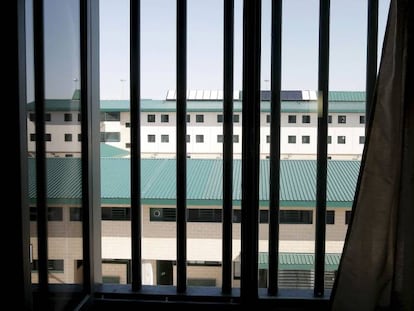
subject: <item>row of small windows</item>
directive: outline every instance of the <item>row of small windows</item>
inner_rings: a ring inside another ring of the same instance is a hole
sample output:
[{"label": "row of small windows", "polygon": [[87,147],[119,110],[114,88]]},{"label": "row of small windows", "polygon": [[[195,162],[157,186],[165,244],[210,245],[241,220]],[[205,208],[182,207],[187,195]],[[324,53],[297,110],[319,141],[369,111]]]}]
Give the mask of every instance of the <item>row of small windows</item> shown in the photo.
[{"label": "row of small windows", "polygon": [[[120,132],[100,132],[101,137],[100,140],[102,142],[121,142]],[[156,143],[156,135],[150,133],[147,137],[147,143]],[[288,139],[288,144],[297,144],[297,137],[289,134]],[[73,142],[73,134],[67,133],[64,136],[64,142]],[[346,144],[346,136],[337,136],[337,144]],[[169,135],[164,134],[160,136],[161,143],[169,143]],[[305,135],[301,137],[302,144],[310,144],[310,136]],[[204,135],[195,135],[196,143],[204,143]],[[224,139],[224,135],[217,135],[217,143],[223,143]],[[46,133],[45,136],[45,141],[51,141],[52,137],[50,133]],[[233,143],[239,143],[239,135],[233,135]],[[359,136],[359,144],[365,144],[365,136]],[[32,133],[30,136],[30,141],[36,141],[36,134]],[[327,136],[327,143],[332,145],[332,136]],[[186,142],[190,144],[191,140],[190,135],[186,135]],[[270,137],[268,134],[266,137],[266,143],[270,143]],[[77,134],[77,139],[80,143],[81,139],[81,134]]]},{"label": "row of small windows", "polygon": [[[120,112],[101,112],[100,117],[100,121],[120,121]],[[337,124],[347,124],[346,115],[337,115]],[[64,122],[73,122],[73,113],[64,113]],[[156,114],[147,114],[147,123],[156,123]],[[204,115],[200,114],[195,114],[195,123],[204,123]],[[160,119],[161,123],[169,123],[169,114],[161,114]],[[297,123],[297,115],[288,115],[288,123],[292,124]],[[302,123],[307,124],[311,123],[311,115],[302,115]],[[223,114],[217,114],[217,123],[223,123],[224,119]],[[240,115],[236,114],[233,117],[233,123],[240,123]],[[365,116],[360,114],[359,119],[359,124],[365,124]],[[45,117],[45,121],[50,122],[51,120],[51,114],[46,112]],[[35,121],[35,114],[30,112],[29,117],[30,121]],[[191,123],[191,115],[187,114],[186,119],[187,123]],[[266,117],[266,122],[270,124],[270,116],[269,113]],[[81,120],[81,115],[79,112],[77,115],[78,122],[82,121]],[[330,114],[328,117],[328,123],[332,123],[332,117]],[[130,123],[127,123],[125,127],[129,127]]]},{"label": "row of small windows", "polygon": [[[187,210],[187,222],[207,222],[220,223],[222,220],[222,209],[200,209],[192,208]],[[280,224],[313,224],[313,215],[312,211],[294,210],[280,210],[279,217]],[[176,221],[176,209],[172,208],[150,208],[150,221],[172,222]],[[268,210],[260,210],[259,215],[259,223],[269,223],[269,214]],[[335,224],[335,211],[327,211],[326,218],[326,224]],[[233,223],[241,223],[241,210],[233,210]]]},{"label": "row of small windows", "polygon": [[[64,113],[64,121],[67,122],[72,122],[73,120],[73,114],[71,113]],[[51,114],[52,113],[46,113],[45,116],[45,121],[49,122],[52,121]],[[29,116],[29,120],[34,122],[36,119],[35,113],[30,113]],[[77,115],[77,121],[80,122],[81,120],[81,115],[79,112]],[[113,121],[119,121],[120,119],[116,120]],[[102,120],[102,116],[101,114],[101,118]],[[118,114],[119,116],[119,111]]]},{"label": "row of small windows", "polygon": [[[73,140],[73,134],[69,133],[65,133],[64,136],[64,141],[67,142],[72,142]],[[50,133],[46,133],[45,136],[45,141],[49,142],[52,140],[52,136]],[[30,136],[30,141],[36,141],[36,135],[35,133],[31,133]],[[81,134],[77,134],[77,141],[80,142],[81,142],[82,136]]]},{"label": "row of small windows", "polygon": [[[209,222],[218,223],[222,221],[222,209],[203,209],[191,208],[187,210],[187,222]],[[313,215],[312,211],[296,210],[280,210],[279,218],[281,224],[313,224]],[[117,221],[129,221],[131,218],[131,210],[127,207],[102,207],[102,220]],[[172,222],[176,220],[176,208],[150,208],[150,221]],[[63,209],[60,207],[48,207],[48,221],[63,221]],[[78,207],[70,207],[70,221],[82,221],[82,209]],[[269,214],[268,210],[260,210],[259,219],[260,223],[269,223]],[[335,211],[329,210],[326,213],[326,224],[335,224]],[[241,223],[241,210],[233,210],[233,223]],[[37,211],[36,207],[30,207],[30,221],[37,221]],[[351,211],[345,211],[345,224],[349,224],[351,216]]]},{"label": "row of small windows", "polygon": [[[288,144],[296,144],[297,142],[297,138],[298,137],[289,135],[288,138]],[[346,144],[346,136],[337,136],[337,144]],[[309,136],[306,135],[301,137],[302,143],[303,144],[310,144],[310,136]],[[365,136],[359,136],[359,144],[364,144],[365,142]],[[327,138],[327,142],[328,144],[332,144],[332,136],[328,136]],[[270,137],[268,134],[266,137],[266,142],[269,143],[270,143]]]}]

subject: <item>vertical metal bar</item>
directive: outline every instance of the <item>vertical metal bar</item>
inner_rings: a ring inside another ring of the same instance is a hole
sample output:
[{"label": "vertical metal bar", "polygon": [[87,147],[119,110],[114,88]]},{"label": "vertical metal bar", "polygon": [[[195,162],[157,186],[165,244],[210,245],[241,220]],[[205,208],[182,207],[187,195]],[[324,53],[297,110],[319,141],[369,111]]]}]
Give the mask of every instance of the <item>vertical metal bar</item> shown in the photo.
[{"label": "vertical metal bar", "polygon": [[82,208],[83,218],[82,222],[83,234],[83,263],[84,289],[87,294],[93,293],[94,284],[100,281],[101,277],[101,224],[100,195],[100,149],[99,134],[99,118],[100,114],[99,99],[99,1],[87,0],[80,0],[80,58],[81,86],[80,101],[81,117],[82,179]]},{"label": "vertical metal bar", "polygon": [[259,166],[260,162],[259,155],[260,150],[259,146],[260,136],[260,66],[261,44],[261,1],[257,0],[244,0],[243,13],[243,97],[242,109],[243,113],[242,122],[242,194],[241,249],[241,300],[247,303],[254,302],[258,297],[258,218],[259,206],[258,202],[259,198]]},{"label": "vertical metal bar", "polygon": [[324,295],[325,245],[326,227],[326,202],[327,180],[327,151],[328,109],[329,55],[330,9],[330,0],[320,0],[319,25],[319,47],[318,90],[318,110],[317,149],[317,178],[316,201],[316,214],[315,237],[315,270],[314,295],[319,297]]},{"label": "vertical metal bar", "polygon": [[224,137],[223,146],[223,219],[222,268],[222,290],[223,294],[227,294],[231,293],[232,283],[232,210],[232,204],[233,200],[232,196],[233,188],[233,87],[234,73],[233,74],[234,61],[234,0],[224,0],[224,31],[223,88],[223,113],[224,117],[223,132]]},{"label": "vertical metal bar", "polygon": [[187,40],[186,36],[187,28],[187,4],[186,0],[177,0],[177,64],[176,78],[177,88],[177,100],[176,104],[177,118],[177,178],[177,292],[182,293],[186,291],[186,282],[187,278],[186,271],[186,186],[186,101],[187,75],[186,50]]},{"label": "vertical metal bar", "polygon": [[130,3],[130,90],[131,132],[131,220],[132,264],[132,289],[136,291],[140,289],[142,284],[141,264],[141,160],[140,156],[141,152],[140,135],[140,0],[131,0]]},{"label": "vertical metal bar", "polygon": [[39,264],[38,268],[40,297],[42,302],[47,299],[48,293],[48,216],[47,209],[46,160],[45,155],[46,151],[45,134],[45,80],[44,57],[44,5],[43,0],[33,0],[33,13],[34,49],[34,75],[35,81],[34,85],[35,91],[35,114],[36,118],[35,122],[36,138],[36,184],[37,206],[38,247],[38,256]]},{"label": "vertical metal bar", "polygon": [[270,199],[269,210],[270,214],[269,227],[269,278],[268,295],[276,295],[278,291],[278,266],[279,258],[278,254],[279,244],[279,217],[280,203],[279,199],[280,185],[280,148],[281,104],[281,62],[282,20],[282,0],[273,0],[272,4],[271,63],[271,114],[270,135],[271,139],[270,144]]},{"label": "vertical metal bar", "polygon": [[15,174],[14,178],[8,179],[5,192],[15,206],[8,211],[8,222],[14,224],[4,246],[7,251],[9,261],[6,268],[13,272],[13,277],[8,280],[7,289],[20,298],[13,301],[14,308],[20,310],[32,310],[31,276],[29,247],[30,239],[28,196],[28,188],[27,129],[26,125],[27,119],[26,74],[26,42],[25,19],[26,9],[24,0],[13,1],[10,12],[8,28],[5,39],[7,46],[5,59],[9,62],[10,74],[5,81],[5,88],[10,96],[11,102],[4,106],[2,112],[7,115],[10,122],[8,126],[9,132],[4,143],[14,156],[8,158],[7,165]]},{"label": "vertical metal bar", "polygon": [[378,0],[368,0],[368,6],[367,29],[367,56],[366,79],[366,102],[365,125],[366,130],[371,115],[371,111],[372,103],[374,95],[377,72],[377,59],[378,37]]}]

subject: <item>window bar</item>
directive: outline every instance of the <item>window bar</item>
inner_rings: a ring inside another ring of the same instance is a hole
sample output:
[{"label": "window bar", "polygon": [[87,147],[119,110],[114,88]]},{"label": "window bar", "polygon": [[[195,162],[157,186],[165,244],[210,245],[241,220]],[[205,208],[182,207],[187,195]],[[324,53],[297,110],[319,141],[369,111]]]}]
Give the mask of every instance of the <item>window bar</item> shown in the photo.
[{"label": "window bar", "polygon": [[177,213],[177,293],[184,293],[186,290],[186,203],[186,98],[187,78],[186,73],[187,69],[186,56],[186,40],[187,22],[186,24],[187,5],[186,0],[177,0],[177,48],[176,52],[177,62],[176,80],[177,86],[176,106],[177,116],[177,164],[176,183],[177,191],[176,195]]},{"label": "window bar", "polygon": [[12,100],[12,104],[6,105],[6,111],[3,111],[4,115],[10,116],[12,119],[10,130],[6,143],[11,149],[12,154],[16,154],[19,156],[11,158],[8,162],[15,170],[17,177],[10,180],[7,188],[8,197],[12,199],[16,207],[8,211],[9,221],[16,226],[17,232],[7,239],[14,247],[8,250],[8,259],[11,261],[7,268],[13,271],[13,280],[7,280],[12,282],[7,284],[9,291],[15,293],[19,299],[13,302],[15,309],[32,310],[31,272],[29,260],[30,256],[29,248],[30,240],[29,208],[28,199],[28,186],[27,131],[26,127],[27,117],[26,72],[26,59],[25,0],[18,0],[13,3],[12,11],[18,13],[12,15],[12,27],[8,29],[9,38],[8,51],[11,63],[11,76],[8,77],[7,88]]},{"label": "window bar", "polygon": [[375,87],[377,72],[377,59],[378,37],[378,0],[368,0],[367,42],[367,56],[366,79],[366,107],[365,128],[367,128],[371,114],[371,110]]},{"label": "window bar", "polygon": [[327,182],[327,149],[328,109],[329,55],[329,50],[330,0],[320,0],[319,25],[319,47],[318,90],[318,102],[317,157],[316,215],[315,238],[315,267],[314,296],[319,297],[324,296],[325,245],[326,227],[326,204]]},{"label": "window bar", "polygon": [[223,219],[222,270],[222,290],[223,294],[227,294],[231,293],[232,283],[232,212],[233,172],[233,85],[234,79],[233,75],[234,59],[234,0],[224,0],[224,58],[223,62],[224,66],[223,75],[223,115],[224,120],[223,129],[224,140],[223,145]]},{"label": "window bar", "polygon": [[270,135],[271,139],[270,144],[270,199],[269,210],[270,214],[269,227],[269,278],[268,295],[276,295],[278,291],[278,269],[279,229],[279,217],[280,203],[279,199],[280,195],[280,138],[281,98],[281,54],[282,22],[282,0],[273,0],[272,4],[271,63],[271,114]]},{"label": "window bar", "polygon": [[131,105],[130,109],[131,113],[131,125],[130,129],[131,133],[131,220],[132,264],[132,289],[136,291],[140,289],[142,285],[142,281],[141,268],[142,264],[141,259],[141,167],[140,128],[140,0],[131,0],[130,4],[130,88],[131,96],[130,101]]},{"label": "window bar", "polygon": [[100,183],[99,176],[100,166],[99,159],[99,135],[92,135],[99,132],[100,117],[99,106],[99,1],[88,0],[80,2],[80,63],[81,77],[80,81],[81,85],[80,99],[81,119],[81,145],[82,155],[81,159],[82,167],[82,205],[83,255],[83,265],[84,289],[86,293],[93,293],[94,285],[100,278],[101,272],[101,246],[100,239],[96,238],[101,236]]},{"label": "window bar", "polygon": [[260,72],[261,34],[261,1],[257,0],[244,0],[243,9],[243,79],[242,128],[242,200],[241,204],[242,208],[241,233],[241,300],[248,303],[254,302],[258,297],[258,238],[259,186],[259,169],[260,109]]},{"label": "window bar", "polygon": [[46,303],[48,292],[48,217],[47,209],[46,160],[45,155],[46,151],[45,132],[45,81],[44,58],[44,7],[43,0],[33,0],[33,11],[34,51],[34,73],[35,107],[36,153],[36,181],[37,213],[38,255],[38,265],[39,287],[40,295],[42,303]]}]

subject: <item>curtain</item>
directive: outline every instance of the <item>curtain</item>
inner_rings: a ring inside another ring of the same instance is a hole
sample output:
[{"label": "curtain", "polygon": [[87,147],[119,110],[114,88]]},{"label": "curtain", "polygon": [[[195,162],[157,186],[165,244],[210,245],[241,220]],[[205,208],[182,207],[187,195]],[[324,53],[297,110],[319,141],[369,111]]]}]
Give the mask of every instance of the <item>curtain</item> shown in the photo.
[{"label": "curtain", "polygon": [[391,0],[379,72],[372,107],[372,113],[367,130],[367,138],[362,160],[360,173],[352,211],[352,217],[345,241],[343,253],[331,298],[331,309],[335,311],[350,310],[354,311],[385,310],[414,310],[414,158],[414,123],[413,38],[413,0]]}]

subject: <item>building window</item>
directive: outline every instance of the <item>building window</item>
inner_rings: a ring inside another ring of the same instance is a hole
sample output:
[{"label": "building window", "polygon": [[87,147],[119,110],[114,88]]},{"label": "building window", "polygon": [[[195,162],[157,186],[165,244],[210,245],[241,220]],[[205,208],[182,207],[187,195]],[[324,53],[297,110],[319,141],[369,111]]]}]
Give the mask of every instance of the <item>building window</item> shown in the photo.
[{"label": "building window", "polygon": [[332,144],[332,136],[327,136],[327,144]]},{"label": "building window", "polygon": [[77,134],[78,140],[78,142],[81,142],[82,140],[82,134]]},{"label": "building window", "polygon": [[190,143],[191,139],[190,140],[190,135],[186,135],[186,143]]},{"label": "building window", "polygon": [[346,124],[346,116],[344,115],[339,115],[338,118],[338,124]]},{"label": "building window", "polygon": [[130,148],[131,146],[131,144],[130,143],[126,143],[125,146],[125,148]]},{"label": "building window", "polygon": [[50,123],[51,119],[51,114],[50,113],[46,113],[45,116],[45,121],[49,121]]},{"label": "building window", "polygon": [[78,122],[81,122],[81,113],[78,113],[78,117],[77,118]]},{"label": "building window", "polygon": [[221,222],[222,216],[222,210],[220,209],[204,209],[192,208],[187,210],[187,221],[190,222]]},{"label": "building window", "polygon": [[126,221],[130,220],[130,208],[122,207],[102,207],[102,220],[119,221]]},{"label": "building window", "polygon": [[326,224],[333,224],[331,225],[335,224],[335,211],[334,211],[328,210],[330,211],[326,211]]},{"label": "building window", "polygon": [[288,123],[296,123],[297,122],[296,119],[296,115],[288,115]]},{"label": "building window", "polygon": [[190,114],[187,114],[186,117],[186,122],[189,123],[191,122],[191,118]]},{"label": "building window", "polygon": [[196,123],[204,123],[204,115],[196,115]]},{"label": "building window", "polygon": [[365,142],[365,136],[359,136],[359,144],[364,144]]},{"label": "building window", "polygon": [[101,142],[120,142],[120,132],[101,132]]},{"label": "building window", "polygon": [[310,115],[303,115],[302,118],[302,123],[306,123],[306,124],[310,123],[311,117],[310,119]]},{"label": "building window", "polygon": [[82,221],[82,209],[78,207],[70,207],[70,221]]},{"label": "building window", "polygon": [[125,125],[126,128],[130,128],[130,122],[126,122]]},{"label": "building window", "polygon": [[222,114],[218,114],[217,117],[217,123],[223,123],[223,115]]},{"label": "building window", "polygon": [[[63,219],[63,212],[62,207],[48,207],[48,221],[62,221]],[[36,221],[37,219],[37,208],[35,207],[30,207],[30,221]]]},{"label": "building window", "polygon": [[271,118],[270,114],[267,114],[266,117],[266,123],[271,123]]},{"label": "building window", "polygon": [[266,135],[266,143],[270,143],[271,139],[270,135]]},{"label": "building window", "polygon": [[46,141],[50,142],[52,140],[51,136],[52,137],[50,133],[46,133],[45,136],[45,141]]},{"label": "building window", "polygon": [[236,114],[234,115],[233,116],[233,122],[235,123],[239,123],[239,120],[240,116]]},{"label": "building window", "polygon": [[[48,271],[57,273],[55,272],[63,273],[64,271],[64,260],[62,259],[49,259],[48,262]],[[32,271],[38,271],[38,260],[34,259],[32,263]]]},{"label": "building window", "polygon": [[155,143],[156,141],[155,135],[151,134],[147,135],[147,142],[150,143]]},{"label": "building window", "polygon": [[313,218],[312,211],[296,210],[280,210],[280,224],[312,224],[313,220]]},{"label": "building window", "polygon": [[296,136],[288,136],[288,143],[291,144],[296,144]]},{"label": "building window", "polygon": [[64,116],[64,121],[67,122],[71,122],[72,120],[72,114],[70,113],[65,113]]},{"label": "building window", "polygon": [[233,143],[239,143],[239,135],[233,135]]},{"label": "building window", "polygon": [[169,121],[169,115],[167,114],[161,114],[161,122],[164,123],[168,123]]},{"label": "building window", "polygon": [[70,134],[66,133],[65,135],[64,133],[64,138],[65,142],[71,142],[72,140],[72,134]]},{"label": "building window", "polygon": [[169,141],[169,135],[161,135],[161,143],[168,143]]},{"label": "building window", "polygon": [[351,217],[351,213],[353,212],[349,211],[345,211],[345,223],[346,225],[350,224]]},{"label": "building window", "polygon": [[29,116],[29,120],[35,122],[35,113],[30,113]]},{"label": "building window", "polygon": [[337,139],[337,143],[340,144],[345,144],[346,142],[346,137],[344,136],[338,136]]},{"label": "building window", "polygon": [[120,112],[101,112],[101,121],[120,121]]},{"label": "building window", "polygon": [[73,154],[65,154],[65,158],[72,158],[73,156]]},{"label": "building window", "polygon": [[328,122],[329,124],[332,123],[332,115],[328,115]]},{"label": "building window", "polygon": [[361,115],[360,114],[359,119],[360,124],[365,124],[365,115]]},{"label": "building window", "polygon": [[31,133],[30,136],[30,141],[36,141],[36,134],[35,133]]},{"label": "building window", "polygon": [[155,114],[148,114],[147,117],[147,122],[150,123],[154,123],[156,121],[156,117]]},{"label": "building window", "polygon": [[223,143],[224,139],[224,136],[222,135],[217,135],[217,143]]},{"label": "building window", "polygon": [[204,143],[204,135],[196,135],[196,143]]},{"label": "building window", "polygon": [[302,144],[310,144],[310,136],[302,136]]},{"label": "building window", "polygon": [[269,221],[269,214],[268,210],[260,210],[259,213],[259,223],[268,223]]}]

